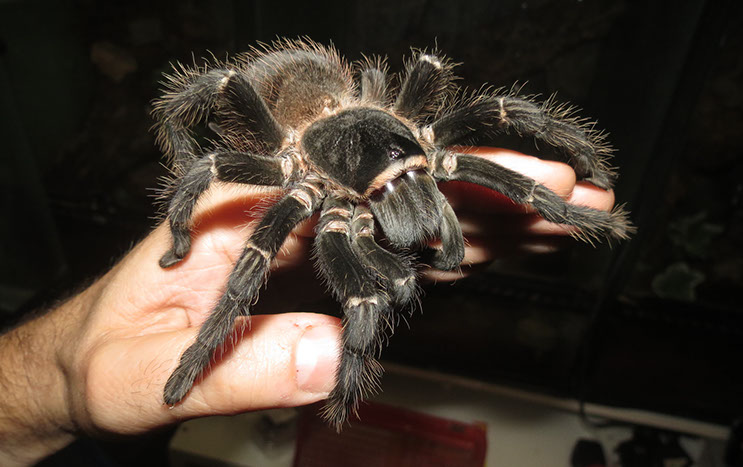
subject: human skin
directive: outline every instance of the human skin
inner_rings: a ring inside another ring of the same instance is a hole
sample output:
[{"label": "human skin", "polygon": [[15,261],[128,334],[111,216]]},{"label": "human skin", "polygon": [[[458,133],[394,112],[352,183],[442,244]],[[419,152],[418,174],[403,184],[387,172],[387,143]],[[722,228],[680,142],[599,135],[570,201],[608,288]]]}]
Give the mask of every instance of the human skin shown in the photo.
[{"label": "human skin", "polygon": [[[337,318],[318,313],[298,312],[255,316],[238,320],[233,341],[181,403],[171,408],[162,403],[162,389],[183,351],[189,346],[216,300],[251,228],[250,223],[278,192],[215,185],[198,207],[194,220],[195,233],[191,252],[181,263],[164,271],[158,265],[159,257],[171,246],[167,225],[160,224],[103,276],[71,298],[0,336],[0,465],[29,465],[67,445],[80,433],[96,435],[136,435],[194,417],[309,404],[326,398],[333,386],[339,350],[340,323]],[[450,182],[441,186],[458,214],[468,243],[462,272],[422,271],[423,280],[446,281],[465,276],[475,265],[485,264],[506,250],[547,251],[554,248],[554,239],[568,235],[568,228],[548,223],[523,206],[516,206],[494,193],[464,183]],[[491,147],[468,150],[536,179],[572,203],[609,211],[615,203],[613,193],[579,181],[569,166]],[[308,261],[312,232],[312,220],[299,227],[285,243],[271,269],[276,278],[292,272]],[[296,311],[299,303],[284,299],[284,306]]]}]

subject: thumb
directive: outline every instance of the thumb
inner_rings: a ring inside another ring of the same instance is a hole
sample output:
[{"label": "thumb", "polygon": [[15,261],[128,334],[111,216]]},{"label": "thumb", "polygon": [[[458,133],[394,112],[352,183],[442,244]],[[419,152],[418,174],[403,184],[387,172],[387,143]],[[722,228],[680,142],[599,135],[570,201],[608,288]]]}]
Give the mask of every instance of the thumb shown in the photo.
[{"label": "thumb", "polygon": [[335,383],[335,376],[340,354],[340,324],[338,318],[312,313],[287,313],[275,315],[256,315],[250,321],[242,320],[236,324],[234,347],[230,348],[229,340],[224,355],[217,359],[181,402],[172,408],[163,404],[162,391],[168,377],[177,365],[179,356],[193,341],[199,329],[195,328],[115,341],[103,346],[91,360],[87,384],[87,412],[92,419],[91,424],[98,430],[131,434],[138,433],[186,419],[202,416],[231,414],[269,408],[304,405],[325,399]]}]

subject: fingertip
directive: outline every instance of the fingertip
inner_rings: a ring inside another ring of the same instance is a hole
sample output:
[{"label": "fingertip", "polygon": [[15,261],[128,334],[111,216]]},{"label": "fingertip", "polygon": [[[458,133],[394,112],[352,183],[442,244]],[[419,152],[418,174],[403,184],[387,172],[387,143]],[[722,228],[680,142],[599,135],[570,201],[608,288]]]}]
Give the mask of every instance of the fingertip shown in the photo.
[{"label": "fingertip", "polygon": [[303,391],[325,396],[330,392],[335,384],[335,378],[340,358],[340,327],[335,325],[325,325],[309,328],[302,336],[296,347],[295,358],[295,369],[297,385]]},{"label": "fingertip", "polygon": [[605,190],[594,185],[589,182],[579,181],[568,198],[570,204],[585,206],[600,210],[609,211],[612,209],[615,203],[615,194],[613,190]]}]

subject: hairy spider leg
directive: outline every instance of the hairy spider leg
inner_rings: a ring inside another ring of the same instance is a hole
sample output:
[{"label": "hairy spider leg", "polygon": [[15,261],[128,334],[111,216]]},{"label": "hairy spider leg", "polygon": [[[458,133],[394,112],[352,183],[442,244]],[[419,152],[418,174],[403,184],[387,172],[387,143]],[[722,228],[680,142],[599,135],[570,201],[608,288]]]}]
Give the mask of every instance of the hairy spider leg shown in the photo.
[{"label": "hairy spider leg", "polygon": [[404,306],[416,300],[419,292],[416,277],[411,258],[393,253],[378,245],[374,238],[374,218],[369,208],[363,205],[358,205],[354,210],[353,217],[351,221],[351,243],[354,251],[360,260],[382,285],[395,306]]},{"label": "hairy spider leg", "polygon": [[378,105],[385,108],[387,101],[387,70],[381,58],[375,58],[367,59],[363,65],[360,74],[360,98],[363,102]]},{"label": "hairy spider leg", "polygon": [[290,178],[292,165],[288,156],[284,157],[265,156],[237,151],[218,151],[194,161],[191,167],[181,180],[174,191],[168,206],[168,219],[172,236],[172,247],[160,258],[160,267],[167,268],[179,262],[189,253],[191,245],[191,236],[190,227],[194,209],[200,197],[209,187],[213,180],[235,183],[271,186],[284,186]]},{"label": "hairy spider leg", "polygon": [[466,154],[461,154],[440,149],[434,155],[434,177],[440,181],[459,180],[477,184],[499,192],[517,203],[532,206],[540,216],[551,222],[578,227],[580,232],[573,234],[587,241],[603,237],[610,241],[626,239],[633,230],[626,211],[620,206],[615,208],[610,212],[571,204],[555,193],[531,178],[480,157]]},{"label": "hairy spider leg", "polygon": [[221,84],[229,75],[229,71],[222,69],[212,70],[202,75],[184,69],[174,75],[166,76],[169,81],[165,83],[170,91],[154,103],[154,115],[157,121],[157,141],[165,153],[179,168],[189,164],[196,157],[196,143],[189,127],[205,119],[214,107],[220,90]]},{"label": "hairy spider leg", "polygon": [[253,141],[260,142],[262,149],[268,153],[273,153],[280,148],[286,136],[284,131],[263,99],[248,79],[240,72],[236,72],[229,77],[222,90],[224,99],[219,101],[217,112],[220,119],[220,125],[227,138],[231,137],[240,139],[249,136]]},{"label": "hairy spider leg", "polygon": [[361,399],[378,390],[382,367],[374,358],[379,352],[385,328],[392,325],[392,309],[387,296],[354,250],[351,243],[351,220],[354,208],[349,202],[333,198],[326,198],[317,228],[317,236],[315,242],[315,256],[319,271],[343,309],[342,352],[335,386],[330,394],[323,411],[324,418],[339,431],[351,413],[355,413]]},{"label": "hairy spider leg", "polygon": [[271,208],[264,216],[256,229],[247,241],[246,245],[229,276],[224,293],[202,326],[193,344],[182,354],[179,364],[167,381],[164,390],[164,402],[169,405],[174,405],[184,398],[199,376],[210,363],[215,351],[221,347],[228,335],[232,332],[235,319],[242,315],[249,315],[249,308],[255,301],[259,290],[266,280],[271,262],[290,233],[301,221],[309,217],[317,207],[321,198],[320,189],[311,183],[305,182],[299,184],[275,204]]},{"label": "hairy spider leg", "polygon": [[482,142],[482,138],[513,131],[522,137],[532,137],[555,148],[563,154],[574,169],[579,179],[586,180],[603,189],[612,188],[616,175],[606,161],[612,150],[606,143],[604,135],[591,129],[590,125],[571,117],[571,110],[559,107],[554,108],[549,101],[543,105],[538,105],[530,100],[506,94],[500,95],[480,94],[467,99],[452,110],[439,117],[431,126],[434,145],[438,148],[459,144],[475,145]]},{"label": "hairy spider leg", "polygon": [[172,158],[176,171],[185,171],[198,156],[196,143],[191,128],[209,117],[219,107],[225,127],[233,133],[241,131],[256,135],[270,148],[278,148],[283,140],[284,132],[252,85],[238,69],[214,69],[202,74],[186,70],[169,77],[168,92],[154,103],[154,115],[158,121],[157,130],[157,140],[167,156]]},{"label": "hairy spider leg", "polygon": [[407,64],[405,76],[394,106],[394,112],[402,117],[414,120],[437,110],[452,79],[451,66],[448,61],[433,54],[420,53]]}]

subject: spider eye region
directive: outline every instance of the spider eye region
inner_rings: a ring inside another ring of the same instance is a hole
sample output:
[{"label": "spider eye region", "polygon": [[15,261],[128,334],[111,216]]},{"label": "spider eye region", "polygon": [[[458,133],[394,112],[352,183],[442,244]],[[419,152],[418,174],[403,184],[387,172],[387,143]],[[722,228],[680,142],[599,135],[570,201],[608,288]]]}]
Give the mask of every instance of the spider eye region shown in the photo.
[{"label": "spider eye region", "polygon": [[315,122],[304,132],[301,143],[302,149],[311,161],[337,182],[363,195],[369,192],[375,183],[395,166],[403,167],[407,162],[418,161],[416,168],[425,167],[425,153],[408,127],[393,116],[380,110],[360,107],[346,110]]}]

